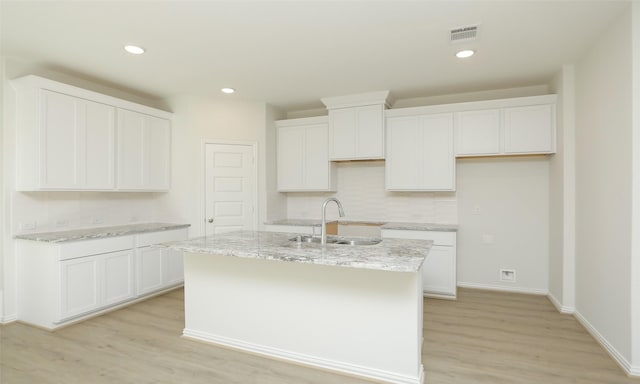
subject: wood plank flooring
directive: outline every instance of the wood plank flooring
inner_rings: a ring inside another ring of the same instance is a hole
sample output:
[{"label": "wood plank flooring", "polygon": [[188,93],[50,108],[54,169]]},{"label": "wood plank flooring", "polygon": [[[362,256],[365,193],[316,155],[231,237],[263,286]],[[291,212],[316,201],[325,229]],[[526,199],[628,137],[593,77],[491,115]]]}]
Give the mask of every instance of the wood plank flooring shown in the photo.
[{"label": "wood plank flooring", "polygon": [[[368,381],[268,359],[181,338],[183,324],[183,290],[172,292],[54,332],[49,332],[18,323],[14,323],[0,327],[0,384],[47,383],[130,383],[233,384],[237,383],[284,384],[362,384]],[[460,289],[458,301],[425,299],[423,360],[426,384],[521,383],[561,383],[640,384],[640,380],[627,378],[624,373],[572,316],[559,314],[545,297],[506,293]]]}]

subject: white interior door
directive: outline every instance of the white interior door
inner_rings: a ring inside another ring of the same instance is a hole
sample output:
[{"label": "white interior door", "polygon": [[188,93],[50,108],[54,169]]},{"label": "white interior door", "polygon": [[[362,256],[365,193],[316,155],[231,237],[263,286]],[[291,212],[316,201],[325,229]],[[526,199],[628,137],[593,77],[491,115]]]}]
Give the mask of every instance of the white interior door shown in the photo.
[{"label": "white interior door", "polygon": [[252,145],[230,144],[206,144],[205,187],[205,234],[209,235],[238,230],[253,230],[257,229],[256,184],[256,173],[254,157],[254,149]]}]

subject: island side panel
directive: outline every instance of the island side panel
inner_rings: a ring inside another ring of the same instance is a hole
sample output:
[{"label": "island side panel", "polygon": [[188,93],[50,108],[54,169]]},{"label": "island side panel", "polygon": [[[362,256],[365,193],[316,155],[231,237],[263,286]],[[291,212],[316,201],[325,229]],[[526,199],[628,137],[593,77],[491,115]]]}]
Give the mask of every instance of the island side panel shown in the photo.
[{"label": "island side panel", "polygon": [[324,368],[399,383],[420,383],[422,379],[421,349],[422,341],[422,297],[420,272],[394,272],[233,257],[185,252],[185,336]]}]

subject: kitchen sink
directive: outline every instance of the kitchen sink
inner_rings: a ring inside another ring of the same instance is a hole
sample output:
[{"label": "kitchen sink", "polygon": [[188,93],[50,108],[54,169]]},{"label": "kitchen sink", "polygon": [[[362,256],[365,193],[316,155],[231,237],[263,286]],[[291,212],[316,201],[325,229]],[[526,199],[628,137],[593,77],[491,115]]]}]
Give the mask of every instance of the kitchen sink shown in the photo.
[{"label": "kitchen sink", "polygon": [[[378,244],[383,240],[379,239],[361,239],[339,238],[327,238],[327,244],[333,244],[355,246],[373,245]],[[320,243],[322,238],[318,237],[310,236],[304,235],[306,236],[299,236],[290,238],[289,241],[294,241],[306,243]]]}]

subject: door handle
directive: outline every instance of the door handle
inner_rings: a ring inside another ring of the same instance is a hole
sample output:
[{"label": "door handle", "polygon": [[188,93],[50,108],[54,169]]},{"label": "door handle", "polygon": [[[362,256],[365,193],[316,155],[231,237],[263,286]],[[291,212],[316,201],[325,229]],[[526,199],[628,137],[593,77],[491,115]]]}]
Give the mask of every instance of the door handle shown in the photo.
[{"label": "door handle", "polygon": [[209,218],[207,221],[209,222],[207,223],[213,223],[214,221],[214,219],[213,218]]}]

